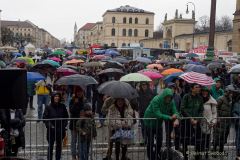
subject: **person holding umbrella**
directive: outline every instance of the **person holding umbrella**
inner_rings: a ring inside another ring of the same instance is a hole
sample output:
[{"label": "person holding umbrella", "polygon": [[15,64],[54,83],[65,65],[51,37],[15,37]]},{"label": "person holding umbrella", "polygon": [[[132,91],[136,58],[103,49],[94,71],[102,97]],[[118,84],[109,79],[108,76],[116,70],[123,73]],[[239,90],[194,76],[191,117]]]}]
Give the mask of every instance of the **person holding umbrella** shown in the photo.
[{"label": "person holding umbrella", "polygon": [[[166,132],[166,139],[167,147],[170,148],[171,146],[171,137],[170,137],[172,129],[172,126],[178,126],[179,122],[177,119],[178,115],[175,104],[173,100],[173,92],[170,88],[166,88],[160,96],[155,96],[152,101],[151,101],[144,114],[144,119],[145,117],[144,123],[146,127],[147,135],[147,155],[149,160],[153,160],[161,158],[161,151],[163,135],[162,130],[162,124],[163,120],[165,122]],[[156,145],[154,145],[154,139],[156,139]],[[148,119],[151,118],[157,118],[157,120],[153,119]]]}]

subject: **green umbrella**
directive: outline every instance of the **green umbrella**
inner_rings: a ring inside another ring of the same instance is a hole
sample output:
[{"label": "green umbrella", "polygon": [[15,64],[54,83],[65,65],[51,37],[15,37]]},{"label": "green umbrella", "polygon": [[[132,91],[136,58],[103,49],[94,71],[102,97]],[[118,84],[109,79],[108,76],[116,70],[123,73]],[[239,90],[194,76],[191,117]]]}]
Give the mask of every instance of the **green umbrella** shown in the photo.
[{"label": "green umbrella", "polygon": [[65,55],[65,52],[61,50],[57,50],[52,53],[50,54],[53,55]]},{"label": "green umbrella", "polygon": [[0,68],[5,68],[6,66],[5,62],[4,62],[0,60]]},{"label": "green umbrella", "polygon": [[45,60],[41,62],[43,63],[41,64],[50,64],[52,66],[58,68],[56,67],[60,67],[59,63],[56,62],[52,60]]},{"label": "green umbrella", "polygon": [[124,76],[120,79],[120,81],[127,82],[148,82],[152,81],[150,78],[142,74],[138,73],[131,73],[129,74],[128,74]]}]

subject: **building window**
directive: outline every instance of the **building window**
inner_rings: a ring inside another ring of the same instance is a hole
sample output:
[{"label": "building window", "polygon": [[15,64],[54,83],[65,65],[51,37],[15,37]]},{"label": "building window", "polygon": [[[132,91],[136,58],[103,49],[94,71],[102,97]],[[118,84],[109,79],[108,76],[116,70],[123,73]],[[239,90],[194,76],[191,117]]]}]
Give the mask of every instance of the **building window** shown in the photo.
[{"label": "building window", "polygon": [[150,19],[146,18],[146,24],[149,24],[149,20]]},{"label": "building window", "polygon": [[137,37],[138,35],[138,30],[136,29],[134,29],[134,36]]},{"label": "building window", "polygon": [[30,31],[30,29],[27,30]]},{"label": "building window", "polygon": [[129,24],[132,24],[132,18],[129,18]]},{"label": "building window", "polygon": [[122,47],[125,47],[126,45],[126,43],[122,43]]},{"label": "building window", "polygon": [[28,37],[30,37],[30,34],[28,32]]},{"label": "building window", "polygon": [[132,29],[129,29],[128,32],[128,36],[130,36],[131,38],[132,34]]},{"label": "building window", "polygon": [[126,29],[123,29],[122,32],[122,36],[126,36]]},{"label": "building window", "polygon": [[145,37],[149,37],[149,31],[147,30],[145,30]]},{"label": "building window", "polygon": [[127,22],[127,20],[125,16],[123,19],[123,23],[126,24]]},{"label": "building window", "polygon": [[113,27],[112,30],[111,35],[114,36],[115,36],[115,29]]},{"label": "building window", "polygon": [[138,24],[138,18],[135,18],[135,24]]},{"label": "building window", "polygon": [[115,17],[112,17],[112,23],[115,23],[116,20]]}]

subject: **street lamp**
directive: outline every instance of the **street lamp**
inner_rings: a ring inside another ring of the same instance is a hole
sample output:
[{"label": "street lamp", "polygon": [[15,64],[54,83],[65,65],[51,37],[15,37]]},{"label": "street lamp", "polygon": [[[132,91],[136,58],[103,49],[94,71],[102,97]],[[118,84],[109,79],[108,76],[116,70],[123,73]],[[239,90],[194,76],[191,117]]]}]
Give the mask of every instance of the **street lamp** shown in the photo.
[{"label": "street lamp", "polygon": [[192,49],[194,49],[194,44],[195,34],[194,36],[195,32],[195,15],[196,11],[195,8],[196,10],[195,5],[193,2],[187,2],[186,6],[187,4],[186,14],[189,14],[189,4],[191,4],[193,6],[194,10],[193,9],[194,15],[192,17],[193,21],[194,19],[193,31],[192,38],[193,40],[192,45]]}]

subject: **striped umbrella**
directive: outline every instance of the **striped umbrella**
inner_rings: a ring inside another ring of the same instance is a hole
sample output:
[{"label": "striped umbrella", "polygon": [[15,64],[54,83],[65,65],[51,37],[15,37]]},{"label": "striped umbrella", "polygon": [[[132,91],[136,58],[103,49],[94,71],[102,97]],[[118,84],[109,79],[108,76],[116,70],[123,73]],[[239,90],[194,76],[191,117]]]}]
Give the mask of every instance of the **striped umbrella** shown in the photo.
[{"label": "striped umbrella", "polygon": [[203,86],[210,86],[214,84],[215,83],[213,79],[210,77],[204,74],[199,73],[195,72],[189,72],[185,73],[180,76],[178,76],[187,82],[190,83],[196,83]]}]

